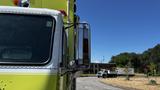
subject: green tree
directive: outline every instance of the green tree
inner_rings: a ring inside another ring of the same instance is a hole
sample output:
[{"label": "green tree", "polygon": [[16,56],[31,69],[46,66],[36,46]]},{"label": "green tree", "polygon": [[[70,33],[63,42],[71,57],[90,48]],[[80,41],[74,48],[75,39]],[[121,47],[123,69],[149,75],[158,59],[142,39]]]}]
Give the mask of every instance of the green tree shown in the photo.
[{"label": "green tree", "polygon": [[159,64],[160,64],[160,44],[158,44],[154,47],[153,48],[149,48],[149,49],[144,51],[143,53],[137,54],[133,52],[134,53],[129,53],[127,52],[121,53],[117,55],[113,56],[112,57],[110,61],[110,63],[116,63],[117,65],[117,67],[125,67],[129,60],[130,60],[131,64],[131,68],[132,67],[134,68],[136,72],[144,72],[148,71],[147,72],[151,70],[152,69],[148,69],[148,65],[149,67],[151,66],[152,68],[153,64],[151,63],[154,63],[156,67],[157,71],[160,72],[160,69],[159,71],[160,65],[159,68],[157,69],[158,65]]},{"label": "green tree", "polygon": [[150,61],[149,68],[151,73],[154,77],[156,74],[156,67],[157,67],[155,63],[151,62]]}]

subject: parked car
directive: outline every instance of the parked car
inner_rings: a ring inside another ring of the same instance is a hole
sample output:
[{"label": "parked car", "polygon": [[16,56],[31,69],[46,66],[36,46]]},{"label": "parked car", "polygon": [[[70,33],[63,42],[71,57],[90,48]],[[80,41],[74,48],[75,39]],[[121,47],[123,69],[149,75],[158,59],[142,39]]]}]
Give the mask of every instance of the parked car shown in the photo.
[{"label": "parked car", "polygon": [[101,77],[105,78],[107,76],[107,72],[105,71],[100,71],[95,75],[99,78]]},{"label": "parked car", "polygon": [[109,70],[103,69],[105,70],[102,70],[98,72],[97,73],[96,75],[98,78],[103,77],[101,78],[113,77],[117,77],[117,73],[118,72]]}]

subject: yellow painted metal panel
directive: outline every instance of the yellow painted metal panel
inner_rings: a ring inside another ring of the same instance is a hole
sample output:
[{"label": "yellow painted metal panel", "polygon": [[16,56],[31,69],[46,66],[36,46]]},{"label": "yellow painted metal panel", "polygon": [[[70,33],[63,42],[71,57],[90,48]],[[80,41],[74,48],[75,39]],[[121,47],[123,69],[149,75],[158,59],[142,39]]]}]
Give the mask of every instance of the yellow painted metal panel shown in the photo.
[{"label": "yellow painted metal panel", "polygon": [[13,0],[1,0],[0,3],[1,6],[13,6],[14,4],[13,5]]},{"label": "yellow painted metal panel", "polygon": [[34,75],[30,74],[23,75],[21,74],[0,74],[0,90],[56,90],[57,86],[57,75],[40,75],[36,74],[38,75],[32,74]]}]

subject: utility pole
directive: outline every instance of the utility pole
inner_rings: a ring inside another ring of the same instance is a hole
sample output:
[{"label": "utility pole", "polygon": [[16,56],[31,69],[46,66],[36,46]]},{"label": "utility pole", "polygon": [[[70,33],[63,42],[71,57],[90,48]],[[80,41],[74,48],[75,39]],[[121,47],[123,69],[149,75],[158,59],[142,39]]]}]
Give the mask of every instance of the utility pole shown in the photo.
[{"label": "utility pole", "polygon": [[105,60],[104,56],[103,55],[103,64]]},{"label": "utility pole", "polygon": [[104,59],[105,60],[103,55],[101,62],[102,63],[104,63]]}]

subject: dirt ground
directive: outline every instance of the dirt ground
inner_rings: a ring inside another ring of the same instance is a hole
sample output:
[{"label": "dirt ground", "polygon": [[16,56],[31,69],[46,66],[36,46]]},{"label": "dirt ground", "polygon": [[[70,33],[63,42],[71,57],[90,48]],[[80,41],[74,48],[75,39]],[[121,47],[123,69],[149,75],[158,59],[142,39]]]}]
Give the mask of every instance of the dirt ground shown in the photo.
[{"label": "dirt ground", "polygon": [[[132,90],[160,90],[160,77],[151,77],[147,78],[144,76],[133,76],[135,77],[131,77],[129,81],[125,80],[125,77],[110,78],[102,79],[100,80],[103,82],[110,85],[114,86],[123,87],[132,88]],[[149,85],[149,80],[156,80],[157,81],[157,85]]]}]

